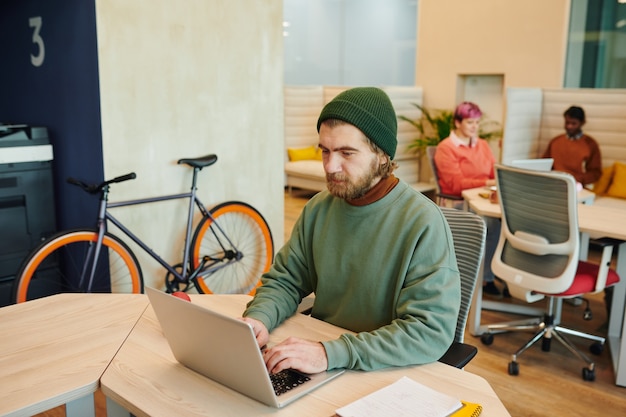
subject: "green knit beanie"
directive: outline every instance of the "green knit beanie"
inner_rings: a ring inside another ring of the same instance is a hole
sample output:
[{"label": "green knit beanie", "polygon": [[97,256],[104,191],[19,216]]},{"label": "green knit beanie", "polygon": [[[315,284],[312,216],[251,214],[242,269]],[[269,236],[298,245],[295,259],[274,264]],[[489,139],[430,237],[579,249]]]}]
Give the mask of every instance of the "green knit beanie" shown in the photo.
[{"label": "green knit beanie", "polygon": [[344,91],[339,94],[322,109],[317,125],[318,133],[322,122],[328,119],[339,119],[351,124],[359,129],[380,148],[393,159],[395,155],[397,146],[397,118],[391,102],[386,93],[379,88],[369,87],[358,87]]}]

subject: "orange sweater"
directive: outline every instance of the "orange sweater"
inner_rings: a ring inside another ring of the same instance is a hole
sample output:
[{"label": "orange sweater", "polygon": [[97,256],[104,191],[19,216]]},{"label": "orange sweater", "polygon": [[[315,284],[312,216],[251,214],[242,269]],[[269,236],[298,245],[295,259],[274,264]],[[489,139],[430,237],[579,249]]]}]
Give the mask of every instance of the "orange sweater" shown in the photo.
[{"label": "orange sweater", "polygon": [[437,168],[439,179],[439,183],[442,193],[452,195],[461,196],[461,192],[466,189],[484,186],[487,180],[494,178],[494,169],[495,159],[489,145],[485,140],[478,138],[473,138],[470,147],[460,143],[452,131],[451,136],[439,143],[435,155],[435,161]]},{"label": "orange sweater", "polygon": [[554,158],[553,170],[567,172],[574,176],[577,181],[584,185],[596,182],[602,174],[602,165],[600,149],[596,141],[589,136],[583,134],[579,139],[568,139],[566,135],[562,134],[552,139],[543,155],[544,158]]}]

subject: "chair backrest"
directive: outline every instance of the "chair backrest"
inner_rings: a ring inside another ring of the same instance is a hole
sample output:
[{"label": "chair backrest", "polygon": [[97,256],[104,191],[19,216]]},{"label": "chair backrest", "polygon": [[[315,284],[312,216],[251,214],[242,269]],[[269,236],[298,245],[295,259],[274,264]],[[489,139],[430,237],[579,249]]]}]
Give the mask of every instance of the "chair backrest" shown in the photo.
[{"label": "chair backrest", "polygon": [[484,252],[486,229],[485,223],[481,217],[471,212],[442,207],[441,209],[448,222],[453,237],[455,253],[460,274],[461,282],[461,303],[454,340],[456,342],[462,343],[464,339],[465,328],[474,291],[481,267]]},{"label": "chair backrest", "polygon": [[462,208],[463,203],[463,198],[460,196],[449,195],[441,193],[441,188],[439,182],[439,176],[435,160],[435,157],[437,146],[427,146],[426,149],[426,153],[433,175],[435,182],[436,191],[435,195],[436,199],[436,203],[440,206],[445,207]]},{"label": "chair backrest", "polygon": [[439,194],[441,193],[439,182],[439,178],[437,169],[435,161],[435,155],[437,147],[435,146],[427,146],[426,149],[426,155],[430,165],[433,175],[435,181],[436,193]]},{"label": "chair backrest", "polygon": [[577,213],[577,192],[575,179],[569,174],[554,171],[544,172],[525,170],[502,165],[496,165],[496,176],[499,202],[502,210],[502,222],[501,235],[492,262],[492,270],[496,276],[519,288],[546,293],[558,293],[566,290],[571,286],[577,270],[580,247]]}]

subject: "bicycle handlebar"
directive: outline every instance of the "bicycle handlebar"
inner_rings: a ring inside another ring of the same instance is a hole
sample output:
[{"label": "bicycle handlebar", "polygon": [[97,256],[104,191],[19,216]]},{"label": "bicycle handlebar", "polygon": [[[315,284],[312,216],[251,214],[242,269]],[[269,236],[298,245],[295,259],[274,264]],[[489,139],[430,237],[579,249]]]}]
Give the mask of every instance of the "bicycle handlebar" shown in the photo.
[{"label": "bicycle handlebar", "polygon": [[67,183],[78,186],[88,193],[94,194],[99,192],[108,186],[109,184],[123,182],[129,180],[135,179],[137,175],[133,172],[126,174],[112,179],[99,184],[87,184],[81,181],[71,177],[67,178]]}]

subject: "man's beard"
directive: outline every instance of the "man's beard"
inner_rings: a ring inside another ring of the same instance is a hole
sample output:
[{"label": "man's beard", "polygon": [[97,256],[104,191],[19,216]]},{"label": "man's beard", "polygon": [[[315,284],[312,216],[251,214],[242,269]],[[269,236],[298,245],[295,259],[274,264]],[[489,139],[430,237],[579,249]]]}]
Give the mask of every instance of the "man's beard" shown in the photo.
[{"label": "man's beard", "polygon": [[[351,181],[346,175],[342,173],[326,174],[327,186],[328,189],[331,194],[336,197],[348,200],[352,200],[357,199],[365,195],[372,187],[373,180],[380,175],[380,167],[377,158],[373,158],[368,171],[361,177],[357,178],[355,182]],[[333,180],[339,180],[339,183],[333,182]]]}]

